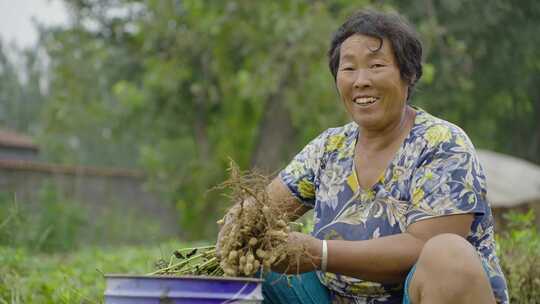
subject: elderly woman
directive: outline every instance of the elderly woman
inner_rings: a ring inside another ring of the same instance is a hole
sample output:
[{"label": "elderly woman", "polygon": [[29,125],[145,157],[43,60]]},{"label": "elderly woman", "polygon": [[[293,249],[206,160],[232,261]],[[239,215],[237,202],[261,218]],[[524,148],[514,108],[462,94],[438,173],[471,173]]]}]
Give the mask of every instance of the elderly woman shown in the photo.
[{"label": "elderly woman", "polygon": [[[291,288],[282,282],[267,283],[263,287],[266,302],[277,303],[508,303],[506,283],[495,254],[492,216],[486,197],[486,180],[473,146],[464,131],[458,127],[409,104],[415,85],[422,75],[422,46],[414,31],[397,15],[363,10],[350,17],[335,33],[329,51],[329,65],[342,102],[353,121],[341,127],[328,129],[308,144],[270,184],[267,191],[274,201],[291,201],[287,208],[293,219],[314,208],[314,229],[311,236],[292,232],[289,237],[291,247],[303,244],[309,253],[300,262],[300,276],[292,281]],[[275,281],[287,266],[278,264],[267,277],[267,282]]]}]

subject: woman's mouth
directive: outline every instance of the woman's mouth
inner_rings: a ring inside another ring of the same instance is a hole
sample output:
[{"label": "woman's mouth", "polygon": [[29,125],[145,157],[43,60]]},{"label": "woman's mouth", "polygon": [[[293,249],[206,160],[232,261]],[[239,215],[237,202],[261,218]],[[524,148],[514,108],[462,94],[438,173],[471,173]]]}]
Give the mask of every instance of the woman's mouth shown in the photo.
[{"label": "woman's mouth", "polygon": [[354,105],[355,104],[361,106],[368,106],[372,104],[373,104],[379,100],[379,98],[375,97],[358,97],[353,100]]}]

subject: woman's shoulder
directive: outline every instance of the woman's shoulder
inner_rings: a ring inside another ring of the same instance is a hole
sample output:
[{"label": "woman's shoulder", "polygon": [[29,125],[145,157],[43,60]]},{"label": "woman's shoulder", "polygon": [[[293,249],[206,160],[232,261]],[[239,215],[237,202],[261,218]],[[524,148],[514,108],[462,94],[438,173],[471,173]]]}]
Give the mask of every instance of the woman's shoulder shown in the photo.
[{"label": "woman's shoulder", "polygon": [[335,127],[327,129],[322,134],[322,138],[325,152],[330,152],[334,151],[347,150],[352,146],[354,146],[358,130],[357,123],[351,122],[346,124],[339,127]]},{"label": "woman's shoulder", "polygon": [[351,143],[353,145],[356,137],[357,127],[356,123],[348,123],[339,127],[334,127],[326,129],[310,141],[303,149],[301,153],[306,155],[306,158],[316,159],[323,158],[327,155],[335,151],[341,152],[350,150]]},{"label": "woman's shoulder", "polygon": [[475,149],[470,139],[466,133],[462,128],[455,124],[443,119],[430,114],[422,109],[418,108],[416,109],[417,115],[415,119],[414,134],[416,138],[421,140],[428,148],[434,148],[446,150],[458,147],[460,151],[465,152],[465,151],[474,153]]},{"label": "woman's shoulder", "polygon": [[310,143],[322,146],[333,145],[341,146],[343,144],[356,138],[358,127],[353,121],[344,125],[337,127],[332,127],[325,130],[317,136]]},{"label": "woman's shoulder", "polygon": [[338,136],[353,137],[355,136],[358,129],[358,125],[354,122],[350,122],[341,126],[328,128],[322,133],[326,135],[326,137],[340,135]]}]

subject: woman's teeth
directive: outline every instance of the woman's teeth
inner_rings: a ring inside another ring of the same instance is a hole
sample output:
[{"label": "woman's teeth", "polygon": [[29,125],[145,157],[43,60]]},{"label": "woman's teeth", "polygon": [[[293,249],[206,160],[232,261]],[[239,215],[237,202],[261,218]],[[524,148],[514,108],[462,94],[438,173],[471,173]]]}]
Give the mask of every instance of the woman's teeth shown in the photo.
[{"label": "woman's teeth", "polygon": [[355,99],[354,98],[353,102],[358,105],[365,106],[375,103],[378,99],[379,98],[371,97],[360,97]]}]

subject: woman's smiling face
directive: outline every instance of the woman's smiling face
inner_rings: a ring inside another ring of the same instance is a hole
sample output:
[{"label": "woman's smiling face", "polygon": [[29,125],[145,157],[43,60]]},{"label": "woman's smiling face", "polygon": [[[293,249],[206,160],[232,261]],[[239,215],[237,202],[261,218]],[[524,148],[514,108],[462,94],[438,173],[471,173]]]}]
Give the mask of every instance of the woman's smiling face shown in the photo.
[{"label": "woman's smiling face", "polygon": [[408,89],[408,84],[401,78],[400,71],[393,52],[391,44],[387,39],[382,39],[382,47],[380,39],[360,34],[356,34],[349,37],[341,44],[339,64],[336,78],[337,86],[340,96],[350,116],[361,128],[372,131],[382,131],[392,125],[400,122],[405,108]]}]

